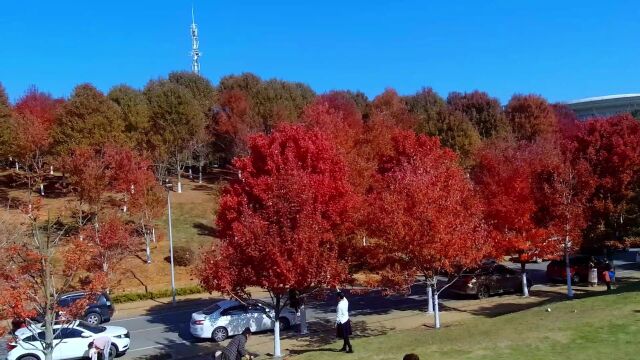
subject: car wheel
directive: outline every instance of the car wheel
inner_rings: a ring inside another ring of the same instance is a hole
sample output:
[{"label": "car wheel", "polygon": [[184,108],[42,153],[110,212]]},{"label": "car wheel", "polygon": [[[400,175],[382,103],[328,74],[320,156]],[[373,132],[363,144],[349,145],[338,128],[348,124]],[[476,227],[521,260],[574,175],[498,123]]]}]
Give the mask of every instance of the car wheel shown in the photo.
[{"label": "car wheel", "polygon": [[212,339],[217,342],[221,342],[225,340],[228,336],[228,330],[224,327],[218,327],[213,330],[212,335]]},{"label": "car wheel", "polygon": [[284,317],[280,317],[282,318],[279,318],[279,325],[280,331],[284,331],[289,329],[291,326],[291,324],[288,318]]},{"label": "car wheel", "polygon": [[118,351],[117,347],[113,344],[111,344],[109,352],[109,360],[114,360],[118,355]]},{"label": "car wheel", "polygon": [[87,314],[84,319],[86,322],[92,325],[97,325],[101,324],[102,320],[102,317],[97,313],[92,313],[94,312]]},{"label": "car wheel", "polygon": [[581,278],[578,274],[574,274],[573,276],[572,274],[571,280],[573,284],[576,284],[581,283]]},{"label": "car wheel", "polygon": [[26,355],[21,357],[20,356],[19,360],[39,360],[39,358],[37,356],[33,355]]},{"label": "car wheel", "polygon": [[487,286],[482,286],[478,291],[477,295],[479,299],[484,299],[489,297],[490,293],[489,287]]}]

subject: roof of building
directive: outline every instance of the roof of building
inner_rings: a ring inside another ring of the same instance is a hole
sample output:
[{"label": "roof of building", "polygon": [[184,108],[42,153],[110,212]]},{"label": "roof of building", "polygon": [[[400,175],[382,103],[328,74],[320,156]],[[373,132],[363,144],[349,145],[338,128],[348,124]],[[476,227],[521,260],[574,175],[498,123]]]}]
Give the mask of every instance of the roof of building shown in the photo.
[{"label": "roof of building", "polygon": [[608,100],[624,100],[622,99],[633,100],[628,98],[636,98],[640,99],[640,93],[633,93],[631,94],[622,94],[602,96],[585,98],[566,102],[566,104],[576,104],[592,102],[605,102]]}]

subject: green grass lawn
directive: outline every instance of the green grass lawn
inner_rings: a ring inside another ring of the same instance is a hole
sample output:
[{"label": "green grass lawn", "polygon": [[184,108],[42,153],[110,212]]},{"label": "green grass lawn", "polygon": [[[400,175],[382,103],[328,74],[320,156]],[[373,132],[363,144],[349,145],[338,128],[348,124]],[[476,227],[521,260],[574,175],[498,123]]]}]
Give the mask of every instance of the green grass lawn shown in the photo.
[{"label": "green grass lawn", "polygon": [[[610,294],[554,303],[524,311],[492,318],[475,318],[467,321],[463,324],[441,329],[437,331],[425,328],[406,331],[390,332],[384,335],[352,340],[355,354],[339,354],[327,351],[311,351],[295,357],[298,359],[401,359],[405,353],[415,352],[422,359],[436,360],[461,359],[542,359],[546,360],[557,359],[640,359],[640,284],[632,284],[621,288]],[[335,349],[341,345],[334,345],[326,348]]]}]

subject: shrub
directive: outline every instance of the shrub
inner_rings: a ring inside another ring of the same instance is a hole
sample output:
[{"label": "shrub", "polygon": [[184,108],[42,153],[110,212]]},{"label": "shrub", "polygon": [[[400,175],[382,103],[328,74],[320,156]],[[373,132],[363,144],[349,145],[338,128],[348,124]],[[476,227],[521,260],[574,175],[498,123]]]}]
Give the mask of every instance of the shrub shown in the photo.
[{"label": "shrub", "polygon": [[184,246],[176,246],[173,251],[174,261],[174,265],[183,267],[190,266],[194,262],[195,256],[194,252],[191,248]]},{"label": "shrub", "polygon": [[[163,289],[163,290],[148,292],[128,293],[113,295],[111,297],[112,302],[117,304],[137,301],[154,299],[171,297],[171,289]],[[205,291],[199,286],[190,286],[176,289],[176,295],[180,296],[203,293]]]}]

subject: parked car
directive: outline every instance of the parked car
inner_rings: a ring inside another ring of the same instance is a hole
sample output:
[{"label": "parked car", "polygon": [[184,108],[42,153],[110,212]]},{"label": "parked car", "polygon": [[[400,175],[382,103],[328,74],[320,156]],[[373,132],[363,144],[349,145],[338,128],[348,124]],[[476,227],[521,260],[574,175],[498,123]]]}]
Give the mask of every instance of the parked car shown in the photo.
[{"label": "parked car", "polygon": [[[522,281],[521,272],[496,263],[487,263],[478,268],[463,272],[454,282],[449,288],[450,291],[461,294],[468,295],[474,295],[481,299],[486,298],[494,294],[510,292],[522,292]],[[528,280],[527,285],[529,289],[532,285],[532,282]]]},{"label": "parked car", "polygon": [[[108,294],[104,292],[96,296],[95,300],[89,303],[81,319],[92,325],[96,325],[109,322],[115,313],[115,309]],[[67,307],[71,305],[75,302],[87,296],[87,293],[82,291],[77,291],[64,294],[59,297],[58,304],[61,307]],[[12,331],[14,332],[27,326],[27,321],[24,319],[12,319]],[[40,314],[29,320],[33,323],[38,324],[44,322],[44,316]],[[56,315],[56,320],[74,320],[66,317],[64,311],[59,311]]]},{"label": "parked car", "polygon": [[[210,306],[202,310],[192,314],[190,325],[190,331],[193,336],[197,338],[210,338],[218,342],[224,341],[227,337],[239,334],[247,327],[253,332],[272,330],[275,324],[275,311],[271,305],[259,300],[251,300],[245,303],[234,300],[224,300]],[[289,308],[285,308],[280,315],[279,324],[281,330],[286,330],[296,322],[295,310]]]},{"label": "parked car", "polygon": [[[99,294],[94,301],[89,303],[83,315],[83,319],[90,324],[97,325],[110,321],[115,312],[115,308],[109,296],[105,291],[104,293]],[[59,305],[65,307],[70,305],[86,296],[86,292],[79,291],[77,292],[68,293],[62,295],[59,300]]]},{"label": "parked car", "polygon": [[[124,327],[93,325],[83,321],[76,320],[71,322],[54,324],[54,341],[53,360],[79,359],[88,357],[89,345],[94,339],[100,336],[108,336],[112,339],[109,360],[123,355],[129,350],[130,342],[130,333]],[[7,360],[44,360],[45,356],[41,340],[44,340],[45,333],[43,327],[39,325],[31,325],[16,331],[13,338],[7,344]]]},{"label": "parked car", "polygon": [[[603,272],[608,269],[607,264],[602,258],[583,255],[578,255],[569,258],[571,279],[573,283],[582,283],[588,281],[590,268],[589,263],[593,260],[598,273],[598,281],[604,281]],[[559,260],[554,260],[549,263],[547,267],[546,274],[547,278],[551,281],[566,281],[566,263],[564,259]]]}]

